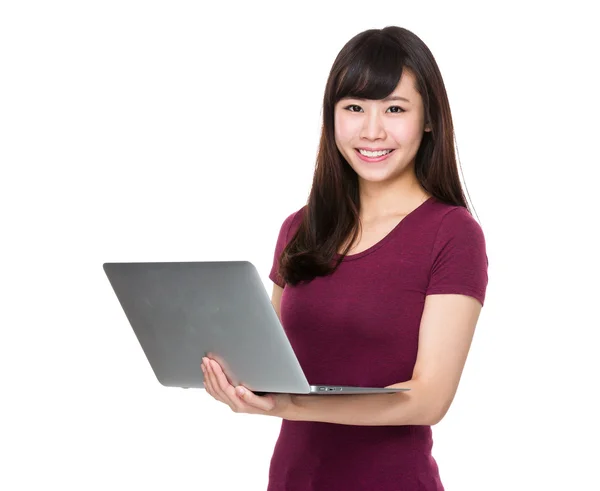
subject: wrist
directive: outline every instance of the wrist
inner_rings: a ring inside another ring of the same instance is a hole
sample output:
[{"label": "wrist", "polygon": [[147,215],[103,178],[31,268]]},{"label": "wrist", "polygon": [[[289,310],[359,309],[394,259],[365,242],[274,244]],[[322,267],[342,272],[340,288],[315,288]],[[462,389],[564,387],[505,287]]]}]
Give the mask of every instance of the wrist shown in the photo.
[{"label": "wrist", "polygon": [[296,421],[300,418],[298,418],[300,410],[298,395],[290,394],[287,403],[282,412],[280,416],[283,419],[292,421]]}]

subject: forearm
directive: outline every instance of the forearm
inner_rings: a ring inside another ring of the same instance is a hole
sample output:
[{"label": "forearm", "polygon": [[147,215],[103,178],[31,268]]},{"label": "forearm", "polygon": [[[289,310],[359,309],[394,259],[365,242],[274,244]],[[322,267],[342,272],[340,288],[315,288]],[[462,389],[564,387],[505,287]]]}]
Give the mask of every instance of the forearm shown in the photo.
[{"label": "forearm", "polygon": [[390,394],[340,395],[292,395],[292,403],[289,409],[282,417],[289,420],[323,422],[349,425],[372,426],[419,425],[432,425],[437,423],[440,419],[435,403],[428,394],[424,386],[415,381],[409,381],[396,386],[410,388],[410,391]]}]

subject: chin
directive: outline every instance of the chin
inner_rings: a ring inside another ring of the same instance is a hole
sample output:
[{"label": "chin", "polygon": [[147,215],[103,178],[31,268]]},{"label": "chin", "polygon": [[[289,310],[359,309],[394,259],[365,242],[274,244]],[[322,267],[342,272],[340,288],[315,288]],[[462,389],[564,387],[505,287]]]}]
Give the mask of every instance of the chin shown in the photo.
[{"label": "chin", "polygon": [[376,183],[385,182],[391,180],[394,176],[387,172],[357,172],[359,179],[368,182]]}]

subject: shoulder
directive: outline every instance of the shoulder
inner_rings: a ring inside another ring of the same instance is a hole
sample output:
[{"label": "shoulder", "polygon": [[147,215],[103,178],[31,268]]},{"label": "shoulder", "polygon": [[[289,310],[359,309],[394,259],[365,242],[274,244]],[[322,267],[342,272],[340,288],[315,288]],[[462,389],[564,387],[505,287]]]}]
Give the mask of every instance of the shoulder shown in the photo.
[{"label": "shoulder", "polygon": [[427,294],[460,294],[475,297],[483,306],[488,280],[488,260],[485,241],[482,228],[466,207],[440,204],[437,208],[435,221],[436,225],[430,236],[434,237],[430,255],[430,276]]},{"label": "shoulder", "polygon": [[281,227],[281,231],[285,236],[286,240],[289,240],[298,229],[302,221],[306,207],[306,205],[287,216],[283,222]]},{"label": "shoulder", "polygon": [[462,237],[483,240],[483,231],[481,226],[467,208],[460,206],[447,204],[435,199],[430,208],[430,222],[435,229],[437,239],[448,239],[454,237]]}]

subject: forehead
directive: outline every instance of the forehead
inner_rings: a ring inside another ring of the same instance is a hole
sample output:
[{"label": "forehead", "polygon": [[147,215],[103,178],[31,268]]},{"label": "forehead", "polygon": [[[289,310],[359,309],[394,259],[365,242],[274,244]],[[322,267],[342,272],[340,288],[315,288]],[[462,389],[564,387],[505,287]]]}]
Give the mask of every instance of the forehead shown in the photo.
[{"label": "forehead", "polygon": [[412,72],[406,68],[403,70],[399,81],[390,94],[381,98],[375,98],[362,94],[353,94],[351,93],[342,98],[342,100],[347,99],[373,100],[394,101],[413,103],[417,103],[421,98],[416,86],[416,79]]},{"label": "forehead", "polygon": [[399,82],[396,87],[393,91],[388,97],[394,96],[398,96],[406,98],[410,100],[411,102],[415,100],[416,97],[420,97],[418,91],[416,87],[416,80],[413,74],[409,70],[405,69],[403,72]]}]

